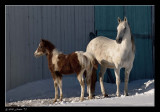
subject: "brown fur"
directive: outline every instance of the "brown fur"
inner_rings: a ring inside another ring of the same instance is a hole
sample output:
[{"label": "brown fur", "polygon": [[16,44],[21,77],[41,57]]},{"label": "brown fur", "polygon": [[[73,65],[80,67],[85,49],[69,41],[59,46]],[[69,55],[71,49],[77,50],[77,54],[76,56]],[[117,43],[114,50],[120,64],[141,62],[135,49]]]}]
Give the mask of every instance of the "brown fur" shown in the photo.
[{"label": "brown fur", "polygon": [[54,65],[52,63],[52,56],[53,56],[52,52],[55,48],[55,47],[52,43],[47,40],[41,39],[40,46],[42,46],[38,48],[38,51],[41,51],[45,53],[47,57],[48,61],[48,66],[54,80],[57,77],[55,76],[62,77],[61,73],[62,74],[71,74],[76,72],[78,75],[81,69],[80,63],[79,63],[77,54],[76,53],[72,53],[68,55],[63,54],[59,54],[58,59],[60,60],[57,62],[59,70],[58,71],[54,71]]},{"label": "brown fur", "polygon": [[91,83],[91,91],[94,96],[96,82],[97,80],[97,72],[96,72],[98,68],[98,62],[95,58],[94,63],[94,65],[92,70]]},{"label": "brown fur", "polygon": [[76,53],[73,53],[68,55],[60,54],[58,57],[59,61],[57,62],[58,64],[59,72],[62,74],[71,74],[75,72],[76,72],[78,75],[81,70],[81,66],[78,60],[78,57]]},{"label": "brown fur", "polygon": [[[58,85],[56,84],[60,84],[59,81],[61,80],[62,76],[62,74],[69,74],[76,73],[78,76],[79,74],[83,68],[82,67],[79,62],[77,53],[73,52],[73,53],[67,55],[63,54],[62,53],[58,54],[58,60],[57,62],[58,70],[55,71],[55,66],[52,62],[52,59],[54,54],[53,50],[55,49],[55,46],[50,42],[46,40],[42,39],[40,43],[40,45],[37,50],[39,53],[43,53],[39,55],[41,55],[45,54],[47,56],[48,64],[49,69],[52,75],[54,82],[55,80],[54,85],[56,90],[55,93],[55,97],[54,102],[57,101],[57,89],[56,89]],[[95,59],[94,61],[96,62],[92,62],[94,63],[93,72],[91,78],[92,76],[91,81],[91,92],[93,93],[95,90],[95,83],[97,79],[96,71],[98,67],[98,65]],[[84,82],[82,82],[78,79],[80,82],[81,87],[83,83]],[[85,56],[83,56],[87,59],[85,60],[89,59]],[[62,100],[62,94],[60,99]],[[87,82],[90,83],[90,81]],[[83,96],[82,99],[83,101]],[[35,55],[36,57],[36,54]]]}]

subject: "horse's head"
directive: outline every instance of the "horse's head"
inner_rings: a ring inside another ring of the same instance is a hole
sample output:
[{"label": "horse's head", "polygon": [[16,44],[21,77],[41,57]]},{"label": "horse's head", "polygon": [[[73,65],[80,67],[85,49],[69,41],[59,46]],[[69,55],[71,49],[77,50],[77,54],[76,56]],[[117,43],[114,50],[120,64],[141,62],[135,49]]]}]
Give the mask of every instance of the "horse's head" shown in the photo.
[{"label": "horse's head", "polygon": [[125,35],[127,31],[128,30],[129,30],[128,22],[126,17],[125,16],[123,21],[121,21],[121,20],[118,16],[118,22],[119,24],[117,28],[117,33],[116,42],[119,44],[122,42],[123,38]]},{"label": "horse's head", "polygon": [[35,57],[39,57],[47,53],[46,44],[46,40],[42,39],[41,40],[37,49],[34,54]]}]

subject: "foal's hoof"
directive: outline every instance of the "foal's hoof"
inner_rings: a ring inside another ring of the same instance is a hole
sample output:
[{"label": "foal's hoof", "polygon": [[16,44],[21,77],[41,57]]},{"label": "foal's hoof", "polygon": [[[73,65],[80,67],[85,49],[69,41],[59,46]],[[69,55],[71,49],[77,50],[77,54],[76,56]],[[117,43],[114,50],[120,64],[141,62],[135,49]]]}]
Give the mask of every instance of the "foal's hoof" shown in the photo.
[{"label": "foal's hoof", "polygon": [[59,101],[62,101],[62,98],[60,98]]},{"label": "foal's hoof", "polygon": [[88,99],[92,99],[92,96],[91,96],[89,97],[88,98]]},{"label": "foal's hoof", "polygon": [[57,102],[57,99],[55,99],[54,98],[53,103]]},{"label": "foal's hoof", "polygon": [[118,97],[120,97],[120,94],[115,95]]},{"label": "foal's hoof", "polygon": [[81,103],[83,100],[84,102],[84,98],[80,98]]}]

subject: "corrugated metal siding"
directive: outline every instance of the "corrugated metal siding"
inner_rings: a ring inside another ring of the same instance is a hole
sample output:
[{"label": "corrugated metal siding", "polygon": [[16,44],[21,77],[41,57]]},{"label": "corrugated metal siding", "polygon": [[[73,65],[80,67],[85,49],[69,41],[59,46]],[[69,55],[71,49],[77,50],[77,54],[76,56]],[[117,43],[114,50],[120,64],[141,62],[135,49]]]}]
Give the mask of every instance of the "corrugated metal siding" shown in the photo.
[{"label": "corrugated metal siding", "polygon": [[16,87],[22,84],[32,81],[51,77],[48,67],[46,57],[36,58],[32,55],[38,46],[40,39],[43,38],[47,39],[56,45],[59,50],[67,54],[79,50],[83,50],[84,52],[89,41],[89,33],[94,31],[94,6],[6,6],[6,89],[8,90]]},{"label": "corrugated metal siding", "polygon": [[[153,48],[152,27],[153,29],[152,20],[153,18],[151,14],[151,6],[96,6],[95,9],[95,29],[97,32],[98,37],[100,35],[106,36],[110,38],[115,39],[117,34],[117,24],[118,26],[117,18],[119,17],[122,19],[126,16],[130,25],[132,33],[134,37],[136,46],[136,53],[133,68],[130,75],[130,81],[132,80],[148,78],[153,78],[154,76],[153,59],[153,55],[152,46]],[[112,82],[109,80],[108,73],[107,71],[104,77],[104,81],[108,82]],[[121,72],[121,81],[124,81],[124,69],[122,69]],[[110,69],[112,76],[114,79],[115,80],[114,70]]]}]

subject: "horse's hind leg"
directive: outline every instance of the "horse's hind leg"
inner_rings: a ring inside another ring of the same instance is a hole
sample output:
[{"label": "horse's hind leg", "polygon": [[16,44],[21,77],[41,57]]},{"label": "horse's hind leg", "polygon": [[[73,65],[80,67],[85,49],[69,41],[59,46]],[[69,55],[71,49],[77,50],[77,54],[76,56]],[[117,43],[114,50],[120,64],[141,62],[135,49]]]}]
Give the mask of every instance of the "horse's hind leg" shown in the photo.
[{"label": "horse's hind leg", "polygon": [[132,66],[128,68],[125,68],[125,80],[124,91],[124,95],[127,96],[128,96],[128,84],[130,72],[132,68]]},{"label": "horse's hind leg", "polygon": [[115,74],[116,78],[117,91],[116,94],[119,98],[120,96],[120,92],[119,88],[120,82],[120,69],[114,69]]},{"label": "horse's hind leg", "polygon": [[105,92],[103,81],[105,70],[106,72],[106,67],[101,66],[100,68],[99,77],[100,84],[101,88],[102,95],[105,97],[108,96]]},{"label": "horse's hind leg", "polygon": [[91,74],[92,76],[91,72],[88,71],[87,74],[86,78],[87,86],[87,91],[89,95],[89,99],[92,99],[91,86]]},{"label": "horse's hind leg", "polygon": [[77,78],[80,84],[81,88],[81,94],[80,101],[83,101],[84,99],[84,92],[85,88],[83,76],[84,70],[80,70],[82,71],[77,75]]}]

